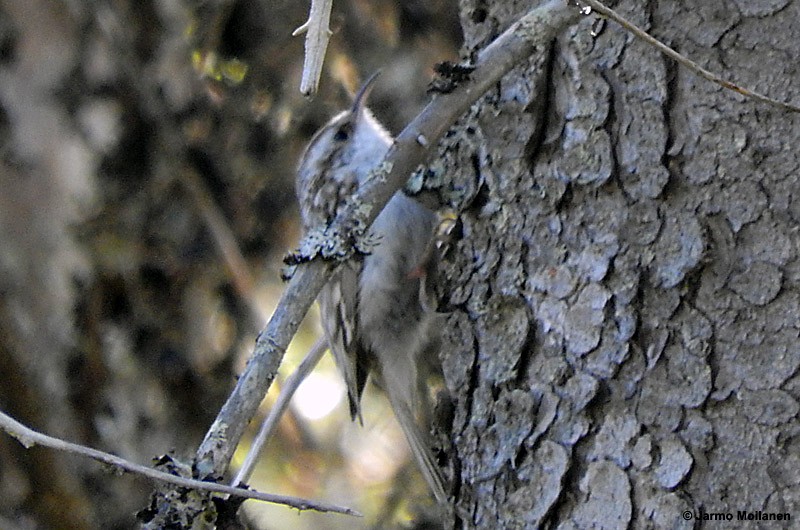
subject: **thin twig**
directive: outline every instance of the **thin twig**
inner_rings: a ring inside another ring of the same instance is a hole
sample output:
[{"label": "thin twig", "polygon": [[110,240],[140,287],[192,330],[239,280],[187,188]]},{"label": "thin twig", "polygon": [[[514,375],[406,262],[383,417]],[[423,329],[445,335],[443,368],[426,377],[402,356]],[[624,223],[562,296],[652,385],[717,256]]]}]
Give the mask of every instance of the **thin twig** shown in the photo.
[{"label": "thin twig", "polygon": [[[348,208],[332,224],[341,232],[356,219],[369,226],[393,194],[403,186],[415,168],[425,161],[441,136],[478,98],[497,83],[502,76],[537,50],[543,53],[555,36],[582,17],[579,10],[563,0],[553,0],[531,11],[513,25],[477,56],[472,75],[447,94],[440,94],[400,134],[380,165],[381,170],[369,184],[357,192]],[[196,465],[221,475],[226,470],[247,424],[253,416],[273,380],[288,344],[320,290],[328,281],[336,265],[317,259],[299,265],[284,292],[269,323],[259,336],[252,355],[236,386],[223,406],[196,454]]]},{"label": "thin twig", "polygon": [[332,274],[332,265],[321,260],[316,260],[298,268],[282,295],[271,318],[266,327],[257,337],[253,353],[233,390],[211,426],[196,453],[197,465],[221,475],[225,472],[248,423],[255,414],[274,378],[287,347],[317,295]]},{"label": "thin twig", "polygon": [[622,16],[597,0],[580,0],[598,13],[618,23],[625,29],[654,47],[661,52],[700,76],[727,89],[737,92],[749,98],[792,112],[800,112],[800,107],[796,106],[744,88],[711,72],[650,35]]},{"label": "thin twig", "polygon": [[306,32],[304,64],[300,89],[302,94],[309,97],[314,95],[317,90],[329,40],[332,33],[329,28],[329,21],[333,0],[312,0],[308,20],[293,32],[291,36],[296,36]]},{"label": "thin twig", "polygon": [[16,439],[26,448],[38,445],[91,458],[119,469],[143,476],[155,481],[167,483],[186,488],[230,495],[235,497],[258,500],[292,507],[301,510],[310,510],[340,513],[348,515],[361,516],[361,514],[349,508],[291,496],[271,494],[177,476],[126,460],[111,454],[40,433],[20,423],[4,413],[0,411],[0,428]]},{"label": "thin twig", "polygon": [[[331,226],[332,230],[345,233],[350,225],[369,226],[394,193],[403,186],[414,169],[425,161],[441,136],[473,103],[515,66],[538,50],[543,52],[555,36],[581,17],[579,10],[561,0],[553,0],[531,11],[509,28],[476,57],[472,74],[447,94],[440,94],[400,133],[367,185],[359,190]],[[329,279],[337,265],[318,259],[298,266],[281,299],[272,318],[259,336],[251,358],[231,394],[212,425],[196,454],[197,465],[221,474],[226,470],[247,423],[253,416],[273,380],[288,344],[319,291]]]},{"label": "thin twig", "polygon": [[246,458],[236,476],[231,483],[232,486],[248,482],[262,449],[272,434],[279,420],[282,416],[299,386],[313,370],[319,362],[327,348],[327,342],[323,339],[319,339],[293,373],[284,381],[278,398],[263,422]]}]

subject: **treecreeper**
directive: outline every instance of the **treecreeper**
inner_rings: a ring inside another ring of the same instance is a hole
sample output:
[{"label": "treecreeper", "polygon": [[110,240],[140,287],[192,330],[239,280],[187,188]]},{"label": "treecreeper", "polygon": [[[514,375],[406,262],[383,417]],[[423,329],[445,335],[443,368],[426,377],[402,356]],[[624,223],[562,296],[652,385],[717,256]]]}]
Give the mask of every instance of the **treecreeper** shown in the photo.
[{"label": "treecreeper", "polygon": [[[346,384],[352,419],[362,421],[360,399],[369,375],[385,391],[415,459],[439,504],[447,501],[442,474],[428,444],[427,426],[423,432],[418,422],[429,416],[423,368],[429,361],[420,358],[438,347],[441,326],[436,313],[425,302],[425,274],[431,259],[431,247],[437,222],[437,214],[398,190],[375,220],[369,232],[369,239],[374,242],[369,251],[342,264],[318,297],[325,336]],[[393,140],[365,105],[375,79],[374,74],[356,94],[352,107],[334,117],[313,136],[299,164],[296,185],[304,232],[328,226],[351,197],[370,177],[371,172],[383,159]]]}]

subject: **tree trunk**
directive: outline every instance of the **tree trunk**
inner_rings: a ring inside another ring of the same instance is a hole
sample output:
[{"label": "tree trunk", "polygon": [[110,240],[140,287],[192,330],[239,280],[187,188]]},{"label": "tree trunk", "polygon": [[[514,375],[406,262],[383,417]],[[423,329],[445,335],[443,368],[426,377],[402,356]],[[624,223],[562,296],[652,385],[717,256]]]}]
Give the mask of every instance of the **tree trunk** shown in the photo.
[{"label": "tree trunk", "polygon": [[[800,123],[796,117],[754,102],[697,77],[613,24],[590,17],[554,42],[549,55],[518,67],[475,107],[443,148],[444,172],[453,180],[453,205],[460,211],[454,239],[441,267],[451,312],[442,356],[446,383],[453,402],[450,467],[455,495],[454,528],[692,528],[695,518],[733,518],[787,513],[799,518],[798,399],[800,395],[800,266],[797,228],[800,212],[797,145]],[[709,69],[780,100],[797,102],[800,3],[785,1],[682,5],[675,1],[620,4],[621,14]],[[466,53],[480,49],[530,7],[530,2],[461,0]]]}]

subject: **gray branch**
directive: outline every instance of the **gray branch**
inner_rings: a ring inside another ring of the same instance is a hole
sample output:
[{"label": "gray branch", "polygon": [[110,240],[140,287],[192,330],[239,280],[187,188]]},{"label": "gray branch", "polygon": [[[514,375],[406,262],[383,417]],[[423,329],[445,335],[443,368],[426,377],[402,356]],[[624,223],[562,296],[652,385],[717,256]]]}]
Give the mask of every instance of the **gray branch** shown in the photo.
[{"label": "gray branch", "polygon": [[0,411],[0,428],[15,438],[27,449],[38,445],[65,452],[87,457],[111,466],[121,471],[126,471],[163,483],[196,490],[229,495],[234,497],[257,500],[284,505],[301,510],[311,510],[340,513],[349,515],[360,516],[358,512],[345,507],[289,496],[266,493],[178,476],[135,463],[102,451],[49,436],[29,428]]},{"label": "gray branch", "polygon": [[313,96],[317,91],[326,52],[331,33],[329,26],[330,16],[333,0],[312,0],[309,17],[307,21],[291,34],[295,36],[306,33],[304,65],[300,89],[302,94],[309,97]]},{"label": "gray branch", "polygon": [[290,377],[285,380],[277,400],[271,408],[268,415],[263,422],[258,434],[252,443],[249,452],[231,485],[235,486],[248,481],[260,456],[261,451],[277,426],[279,421],[289,405],[298,388],[320,361],[328,346],[327,341],[321,338],[317,341],[303,360]]},{"label": "gray branch", "polygon": [[[332,229],[344,234],[350,226],[369,226],[394,193],[402,187],[416,168],[426,161],[437,141],[468,108],[517,64],[536,53],[541,53],[560,32],[580,19],[581,15],[577,7],[564,0],[553,0],[544,5],[532,10],[509,28],[477,56],[472,74],[456,86],[452,92],[438,96],[400,133],[369,185],[360,189],[348,208],[333,222]],[[195,468],[204,476],[218,477],[224,474],[247,425],[255,413],[272,382],[288,345],[318,293],[329,279],[337,264],[317,259],[298,265],[271,319],[258,338],[252,355],[236,386],[214,421],[196,454]]]}]

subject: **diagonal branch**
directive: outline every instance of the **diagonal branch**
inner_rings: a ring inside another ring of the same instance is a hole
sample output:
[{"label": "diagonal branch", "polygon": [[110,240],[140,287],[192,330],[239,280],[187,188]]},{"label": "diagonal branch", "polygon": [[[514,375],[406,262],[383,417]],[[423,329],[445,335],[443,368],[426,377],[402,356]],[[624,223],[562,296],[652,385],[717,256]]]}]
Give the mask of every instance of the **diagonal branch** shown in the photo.
[{"label": "diagonal branch", "polygon": [[[330,234],[349,234],[354,226],[362,229],[368,227],[395,192],[401,188],[415,169],[426,161],[437,141],[468,108],[518,63],[536,53],[542,53],[553,39],[562,31],[579,20],[581,14],[578,8],[564,0],[553,0],[529,12],[502,34],[476,57],[471,74],[459,82],[451,92],[439,95],[400,133],[383,160],[374,171],[369,183],[359,190],[330,227]],[[220,476],[225,472],[247,424],[253,416],[274,378],[288,344],[318,293],[339,264],[314,258],[314,253],[305,255],[311,261],[300,262],[271,319],[258,338],[252,355],[237,384],[206,435],[195,456],[195,467],[210,476]],[[313,244],[306,242],[303,246],[313,248]],[[610,11],[605,9],[601,12],[609,16]],[[592,0],[592,6],[601,5]]]},{"label": "diagonal branch", "polygon": [[123,471],[127,471],[156,481],[190,489],[224,494],[244,499],[251,499],[284,505],[301,510],[311,510],[340,513],[349,515],[360,516],[358,512],[348,508],[290,496],[272,494],[177,476],[126,460],[117,456],[40,433],[18,422],[4,413],[0,411],[0,428],[16,439],[27,449],[38,445],[91,458]]},{"label": "diagonal branch", "polygon": [[[537,52],[541,53],[562,30],[578,21],[581,15],[578,9],[563,0],[552,0],[542,6],[532,10],[513,25],[477,56],[472,74],[451,92],[437,97],[404,129],[390,149],[374,179],[358,192],[351,204],[334,222],[333,227],[342,233],[357,220],[360,225],[369,226],[394,193],[402,187],[417,166],[424,163],[438,140],[455,121],[481,96],[518,63]],[[225,472],[247,424],[254,414],[273,380],[286,349],[305,314],[321,289],[329,279],[336,265],[317,259],[298,266],[266,328],[259,335],[251,358],[231,394],[212,425],[196,454],[196,466],[218,476]]]},{"label": "diagonal branch", "polygon": [[283,383],[279,396],[270,410],[250,448],[248,455],[231,483],[232,486],[248,482],[258,460],[262,449],[274,431],[283,414],[290,404],[292,398],[299,387],[320,361],[328,346],[326,340],[319,339],[293,373]]}]

